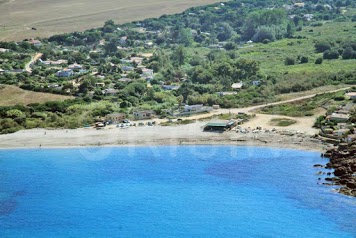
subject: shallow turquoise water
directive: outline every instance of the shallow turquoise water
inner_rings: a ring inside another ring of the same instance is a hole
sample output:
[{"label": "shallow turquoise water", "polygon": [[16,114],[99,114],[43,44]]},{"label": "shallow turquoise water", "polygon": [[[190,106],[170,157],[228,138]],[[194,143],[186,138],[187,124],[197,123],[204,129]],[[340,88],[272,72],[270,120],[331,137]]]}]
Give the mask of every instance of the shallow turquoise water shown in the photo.
[{"label": "shallow turquoise water", "polygon": [[338,237],[356,237],[356,199],[347,197],[334,193],[331,188],[319,185],[316,174],[320,169],[312,168],[312,164],[326,162],[316,153],[299,151],[252,147],[214,146],[169,146],[165,147],[137,147],[35,150],[0,150],[0,237]]}]

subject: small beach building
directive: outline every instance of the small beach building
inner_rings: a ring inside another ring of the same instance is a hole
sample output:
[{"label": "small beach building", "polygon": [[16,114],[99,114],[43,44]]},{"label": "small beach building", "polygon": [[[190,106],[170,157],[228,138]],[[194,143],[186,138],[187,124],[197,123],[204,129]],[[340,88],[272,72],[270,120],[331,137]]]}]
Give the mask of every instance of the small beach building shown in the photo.
[{"label": "small beach building", "polygon": [[112,113],[114,114],[110,114],[106,115],[105,120],[108,122],[115,123],[119,123],[126,119],[126,115],[123,113]]},{"label": "small beach building", "polygon": [[356,100],[356,92],[349,92],[351,93],[347,93],[346,96],[350,98],[352,100]]},{"label": "small beach building", "polygon": [[140,110],[142,111],[137,111],[133,112],[133,114],[136,120],[152,119],[155,115],[155,112],[151,110]]},{"label": "small beach building", "polygon": [[332,113],[334,114],[330,115],[330,121],[339,122],[347,122],[349,120],[349,116],[350,115],[346,114]]},{"label": "small beach building", "polygon": [[346,136],[344,135],[348,134],[350,130],[346,129],[338,129],[340,130],[336,130],[333,132],[334,136],[336,136],[340,138]]},{"label": "small beach building", "polygon": [[202,110],[203,106],[203,104],[198,104],[196,105],[185,105],[184,108],[184,112],[197,112],[201,110]]},{"label": "small beach building", "polygon": [[356,134],[351,134],[349,135],[348,135],[346,139],[348,143],[351,143],[356,141]]},{"label": "small beach building", "polygon": [[227,121],[221,120],[217,120],[219,121],[212,121],[206,124],[204,128],[204,131],[222,131],[231,130],[236,124],[236,122],[232,120]]}]

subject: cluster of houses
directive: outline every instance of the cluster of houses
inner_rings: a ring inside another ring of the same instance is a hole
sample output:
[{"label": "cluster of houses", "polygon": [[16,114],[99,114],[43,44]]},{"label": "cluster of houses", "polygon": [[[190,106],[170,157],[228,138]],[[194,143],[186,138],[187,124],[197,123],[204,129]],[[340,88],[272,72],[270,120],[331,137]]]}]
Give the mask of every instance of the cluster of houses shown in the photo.
[{"label": "cluster of houses", "polygon": [[[68,66],[68,67],[61,70],[57,71],[56,76],[59,77],[70,77],[76,74],[82,74],[88,72],[87,70],[84,70],[82,65],[75,63]],[[59,61],[54,61],[57,62],[61,62],[64,60],[57,60]],[[54,62],[52,61],[51,61],[49,62]]]},{"label": "cluster of houses", "polygon": [[[178,106],[178,110],[176,111],[166,111],[172,116],[178,117],[181,116],[188,116],[201,113],[206,113],[210,112],[215,109],[220,109],[219,105],[215,105],[211,107],[202,105],[203,104],[199,104],[195,105],[184,105]],[[137,110],[133,111],[131,118],[135,120],[148,120],[157,117],[157,115],[154,110],[143,109],[141,110]],[[110,123],[111,124],[115,124],[122,123],[123,121],[127,119],[127,117],[125,113],[113,113],[105,116],[105,121]]]},{"label": "cluster of houses", "polygon": [[[330,115],[327,115],[325,121],[325,125],[322,126],[319,134],[325,138],[328,138],[327,142],[338,142],[343,141],[349,143],[356,141],[356,135],[355,124],[350,121],[351,117],[351,113],[356,110],[356,106],[354,102],[350,102],[343,106],[341,106]],[[356,100],[356,92],[346,94],[351,100]]]},{"label": "cluster of houses", "polygon": [[154,73],[152,69],[149,69],[142,65],[144,58],[142,57],[132,57],[128,59],[121,59],[121,70],[125,73],[132,72],[137,71],[135,72],[140,72],[140,76],[145,79],[148,80],[152,80],[154,77]]},{"label": "cluster of houses", "polygon": [[[156,118],[156,113],[152,110],[135,110],[132,115],[135,120],[144,120],[153,119],[155,116]],[[127,117],[125,113],[113,113],[105,116],[105,121],[111,124],[116,124],[121,123],[127,119]]]}]

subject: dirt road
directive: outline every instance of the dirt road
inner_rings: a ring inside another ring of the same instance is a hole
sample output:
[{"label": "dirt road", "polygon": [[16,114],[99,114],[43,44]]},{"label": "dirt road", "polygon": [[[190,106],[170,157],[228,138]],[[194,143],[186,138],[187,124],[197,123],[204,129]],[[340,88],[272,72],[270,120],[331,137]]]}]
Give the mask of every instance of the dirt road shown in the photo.
[{"label": "dirt road", "polygon": [[[248,127],[255,128],[258,126],[268,129],[276,128],[277,129],[286,129],[300,131],[304,132],[308,134],[315,134],[319,130],[312,128],[314,124],[316,116],[324,115],[325,111],[319,110],[314,116],[306,117],[288,117],[279,115],[255,114],[257,116],[248,122],[244,124],[244,127]],[[209,113],[196,115],[188,117],[185,117],[185,119],[196,120],[209,118],[216,115],[232,113],[232,114],[236,114],[240,112],[245,113],[250,113],[262,108],[269,106],[277,105],[299,101],[312,98],[318,94],[312,94],[287,100],[260,105],[242,108],[220,109],[215,110]],[[292,119],[296,121],[296,123],[290,126],[286,127],[281,127],[273,126],[269,124],[272,119],[281,117],[286,118]],[[323,93],[332,93],[348,89],[351,87],[347,87],[339,89],[327,91]],[[168,119],[155,119],[156,123],[166,122]]]},{"label": "dirt road", "polygon": [[35,55],[30,59],[32,60],[25,65],[25,70],[30,73],[32,72],[32,70],[31,65],[33,64],[42,57],[43,54],[41,53],[36,53],[36,55]]}]

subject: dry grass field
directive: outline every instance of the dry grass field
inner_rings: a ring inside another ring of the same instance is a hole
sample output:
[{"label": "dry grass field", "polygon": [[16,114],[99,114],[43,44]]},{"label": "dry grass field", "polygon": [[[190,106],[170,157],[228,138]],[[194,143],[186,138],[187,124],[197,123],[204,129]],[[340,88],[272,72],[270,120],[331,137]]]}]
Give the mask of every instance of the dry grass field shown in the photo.
[{"label": "dry grass field", "polygon": [[[0,0],[0,41],[21,40],[26,38],[43,37],[48,37],[54,34],[66,32],[80,31],[88,29],[102,26],[105,21],[111,19],[118,23],[125,23],[152,17],[158,17],[164,14],[179,13],[190,7],[218,2],[217,0],[138,0],[134,1],[120,0],[74,0],[10,0]],[[36,30],[31,30],[33,26]]]},{"label": "dry grass field", "polygon": [[12,106],[17,104],[24,105],[30,104],[33,103],[43,103],[49,101],[57,101],[74,98],[69,96],[58,95],[47,93],[42,93],[23,90],[17,87],[8,85],[0,85],[0,106]]}]

